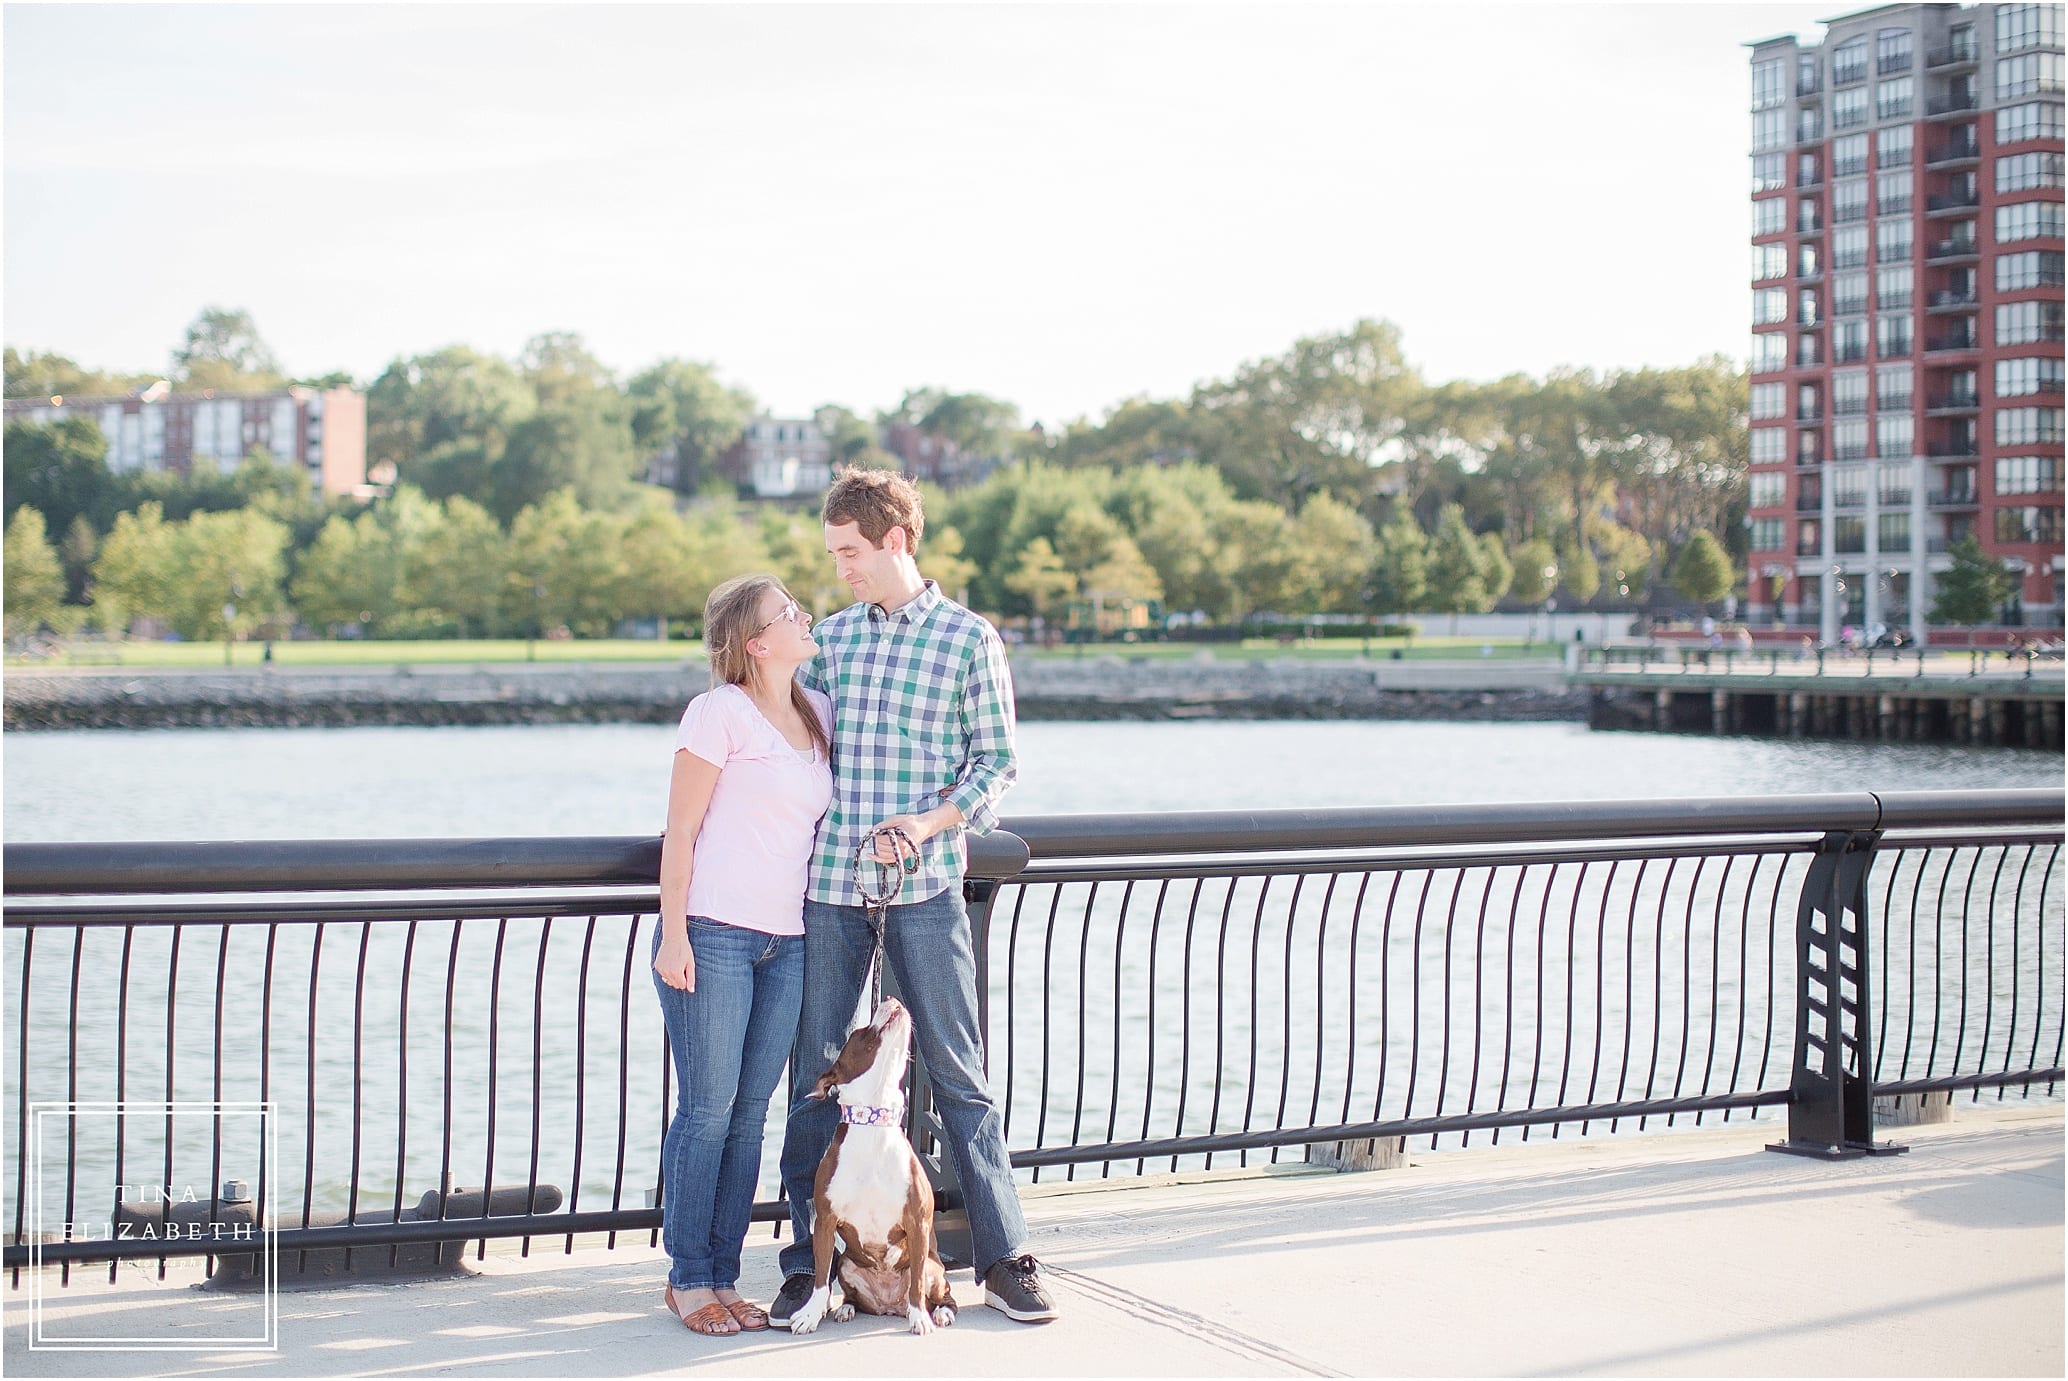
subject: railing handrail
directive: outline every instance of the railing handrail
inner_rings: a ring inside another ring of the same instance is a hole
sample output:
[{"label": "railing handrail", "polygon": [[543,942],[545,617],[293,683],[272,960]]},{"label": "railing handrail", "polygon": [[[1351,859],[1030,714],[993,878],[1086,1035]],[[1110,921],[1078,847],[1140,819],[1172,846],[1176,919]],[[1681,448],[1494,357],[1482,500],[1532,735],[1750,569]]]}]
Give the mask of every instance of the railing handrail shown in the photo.
[{"label": "railing handrail", "polygon": [[[2036,789],[1837,793],[1688,798],[1156,813],[1043,815],[1007,819],[996,832],[969,839],[970,878],[981,881],[1015,877],[1032,861],[1170,854],[1280,852],[1342,848],[1627,839],[1887,828],[1901,825],[1986,826],[2061,823],[2068,792]],[[325,892],[424,889],[652,886],[657,876],[661,841],[655,836],[417,840],[297,840],[99,843],[9,843],[4,852],[6,896],[174,894],[200,892]]]}]

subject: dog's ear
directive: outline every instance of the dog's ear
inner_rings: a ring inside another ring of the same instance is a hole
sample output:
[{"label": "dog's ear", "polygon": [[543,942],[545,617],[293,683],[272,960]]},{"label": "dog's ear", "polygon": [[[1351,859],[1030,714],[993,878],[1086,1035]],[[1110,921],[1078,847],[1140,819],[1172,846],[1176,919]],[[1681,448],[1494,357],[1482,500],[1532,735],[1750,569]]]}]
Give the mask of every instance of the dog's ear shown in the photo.
[{"label": "dog's ear", "polygon": [[833,1091],[839,1087],[842,1081],[836,1064],[836,1068],[830,1068],[818,1077],[811,1092],[808,1096],[817,1099],[823,1099],[831,1095]]}]

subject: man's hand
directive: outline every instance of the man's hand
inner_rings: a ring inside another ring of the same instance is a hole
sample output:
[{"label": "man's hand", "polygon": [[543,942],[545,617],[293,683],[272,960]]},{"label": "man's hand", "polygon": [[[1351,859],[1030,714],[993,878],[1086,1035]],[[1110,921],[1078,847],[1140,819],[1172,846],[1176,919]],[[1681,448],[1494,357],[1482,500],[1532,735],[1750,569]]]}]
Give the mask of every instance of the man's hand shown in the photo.
[{"label": "man's hand", "polygon": [[896,841],[890,835],[879,832],[895,829],[903,831],[915,847],[923,846],[926,840],[963,823],[961,811],[952,804],[945,804],[923,814],[893,816],[878,823],[872,831],[875,844],[873,858],[879,863],[894,863],[898,861]]}]

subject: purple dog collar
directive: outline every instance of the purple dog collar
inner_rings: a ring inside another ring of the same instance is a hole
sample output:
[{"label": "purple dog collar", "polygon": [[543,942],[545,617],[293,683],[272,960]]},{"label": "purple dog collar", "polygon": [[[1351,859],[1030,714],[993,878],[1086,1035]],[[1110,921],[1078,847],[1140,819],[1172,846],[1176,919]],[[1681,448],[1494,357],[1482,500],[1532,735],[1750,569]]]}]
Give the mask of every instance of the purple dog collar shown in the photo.
[{"label": "purple dog collar", "polygon": [[840,1109],[840,1121],[848,1125],[862,1126],[895,1127],[902,1123],[904,1107],[900,1102],[888,1107],[875,1107],[841,1104]]}]

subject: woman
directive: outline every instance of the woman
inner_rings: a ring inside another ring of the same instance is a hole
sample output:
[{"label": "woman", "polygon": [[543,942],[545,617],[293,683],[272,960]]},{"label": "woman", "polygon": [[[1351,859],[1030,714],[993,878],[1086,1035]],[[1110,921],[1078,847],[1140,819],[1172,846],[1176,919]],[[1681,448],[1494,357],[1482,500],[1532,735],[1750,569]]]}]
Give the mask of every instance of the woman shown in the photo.
[{"label": "woman", "polygon": [[660,916],[652,963],[676,1073],[677,1103],[662,1146],[663,1242],[672,1260],[665,1300],[687,1328],[710,1337],[767,1328],[767,1313],[741,1298],[735,1287],[759,1169],[765,1116],[797,1026],[804,967],[802,904],[817,822],[831,801],[830,701],[797,685],[793,675],[817,650],[808,615],[773,576],[749,574],[714,589],[704,611],[713,688],[689,702],[677,735],[660,877]]}]

